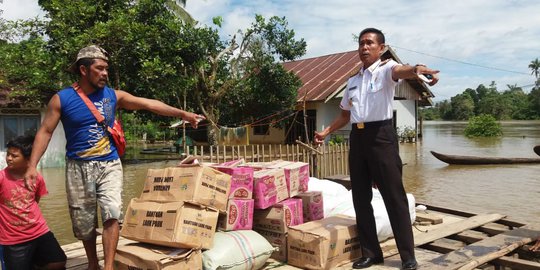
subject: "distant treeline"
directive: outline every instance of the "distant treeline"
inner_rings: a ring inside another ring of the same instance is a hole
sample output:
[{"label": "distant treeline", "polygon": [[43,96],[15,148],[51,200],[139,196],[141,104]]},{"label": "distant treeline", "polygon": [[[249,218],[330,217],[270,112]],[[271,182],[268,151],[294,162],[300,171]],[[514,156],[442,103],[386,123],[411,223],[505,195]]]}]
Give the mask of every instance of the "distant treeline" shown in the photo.
[{"label": "distant treeline", "polygon": [[540,86],[537,84],[529,93],[525,93],[522,88],[515,85],[507,85],[508,89],[503,91],[498,91],[494,81],[487,87],[481,84],[475,89],[468,88],[460,94],[458,94],[450,99],[436,103],[434,107],[421,109],[421,115],[424,120],[467,120],[471,117],[486,114],[494,116],[498,120],[525,120],[540,119]]}]

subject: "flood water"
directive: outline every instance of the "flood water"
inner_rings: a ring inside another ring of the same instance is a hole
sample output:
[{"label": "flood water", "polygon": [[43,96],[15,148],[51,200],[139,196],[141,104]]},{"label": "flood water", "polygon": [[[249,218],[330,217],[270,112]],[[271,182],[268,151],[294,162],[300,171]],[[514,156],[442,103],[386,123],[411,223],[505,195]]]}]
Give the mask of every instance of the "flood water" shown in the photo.
[{"label": "flood water", "polygon": [[[414,195],[417,201],[450,208],[478,213],[498,213],[507,215],[511,219],[527,223],[532,222],[540,222],[540,164],[516,165],[448,165],[431,156],[430,151],[434,151],[447,154],[508,157],[537,157],[533,151],[533,147],[540,144],[540,121],[514,121],[502,122],[504,135],[500,138],[469,139],[462,135],[467,122],[446,122],[430,121],[424,123],[424,135],[422,140],[415,144],[407,143],[400,144],[400,152],[404,164],[404,182],[406,190]],[[63,168],[49,168],[42,171],[50,194],[42,199],[40,205],[49,226],[62,245],[76,241],[72,233],[66,200]],[[176,161],[163,161],[159,162],[124,165],[125,178],[123,199],[125,208],[131,198],[138,197],[142,189],[147,169],[174,166]]]}]

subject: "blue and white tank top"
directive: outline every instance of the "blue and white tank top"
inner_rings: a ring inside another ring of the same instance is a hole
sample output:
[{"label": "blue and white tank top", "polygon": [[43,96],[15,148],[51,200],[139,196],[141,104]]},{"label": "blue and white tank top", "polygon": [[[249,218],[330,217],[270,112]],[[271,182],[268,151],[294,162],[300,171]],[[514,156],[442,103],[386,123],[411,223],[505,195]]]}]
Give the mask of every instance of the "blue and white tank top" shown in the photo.
[{"label": "blue and white tank top", "polygon": [[[66,140],[66,155],[69,159],[82,160],[96,160],[101,161],[118,159],[119,157],[115,146],[110,139],[107,133],[100,124],[98,124],[96,119],[84,102],[71,86],[58,92],[60,98],[61,110],[61,120],[64,128]],[[117,100],[114,90],[106,87],[87,96],[96,107],[101,114],[105,117],[107,125],[112,127],[115,119],[115,111]]]}]

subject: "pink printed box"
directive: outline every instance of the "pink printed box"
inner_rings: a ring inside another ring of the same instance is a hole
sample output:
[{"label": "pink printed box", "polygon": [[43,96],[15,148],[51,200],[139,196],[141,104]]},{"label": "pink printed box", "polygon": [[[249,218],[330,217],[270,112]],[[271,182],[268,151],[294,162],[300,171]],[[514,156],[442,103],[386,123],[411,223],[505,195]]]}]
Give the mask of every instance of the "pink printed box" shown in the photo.
[{"label": "pink printed box", "polygon": [[254,211],[253,224],[253,228],[259,230],[264,230],[282,233],[288,232],[288,227],[298,225],[304,223],[303,218],[303,213],[302,200],[298,198],[290,198],[279,203],[267,209],[257,209]]},{"label": "pink printed box", "polygon": [[271,165],[270,168],[280,168],[284,169],[285,173],[286,181],[289,194],[289,197],[292,197],[300,193],[308,190],[309,172],[309,163],[298,162],[282,161]]},{"label": "pink printed box", "polygon": [[254,204],[255,209],[265,209],[271,206],[288,198],[288,194],[284,171],[283,169],[268,169],[254,172],[254,188],[253,192]]},{"label": "pink printed box", "polygon": [[301,193],[295,196],[302,200],[303,206],[303,217],[305,222],[323,219],[324,217],[323,197],[321,191],[309,191],[307,192]]},{"label": "pink printed box", "polygon": [[226,231],[243,230],[251,230],[253,226],[254,204],[254,199],[229,199],[227,210],[225,215],[220,215],[218,222],[218,228]]},{"label": "pink printed box", "polygon": [[231,187],[229,195],[229,198],[249,199],[253,199],[253,181],[254,169],[249,167],[226,167],[218,165],[212,167],[216,169],[231,176]]}]

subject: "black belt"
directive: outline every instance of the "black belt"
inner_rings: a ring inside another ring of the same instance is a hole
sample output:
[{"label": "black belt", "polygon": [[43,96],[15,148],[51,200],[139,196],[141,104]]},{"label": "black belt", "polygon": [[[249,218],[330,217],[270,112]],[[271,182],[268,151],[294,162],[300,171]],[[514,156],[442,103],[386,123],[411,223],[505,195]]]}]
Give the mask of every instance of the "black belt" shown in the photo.
[{"label": "black belt", "polygon": [[386,119],[388,120],[376,121],[370,122],[366,122],[352,123],[352,129],[361,129],[375,127],[379,127],[392,124],[394,120],[390,119]]}]

